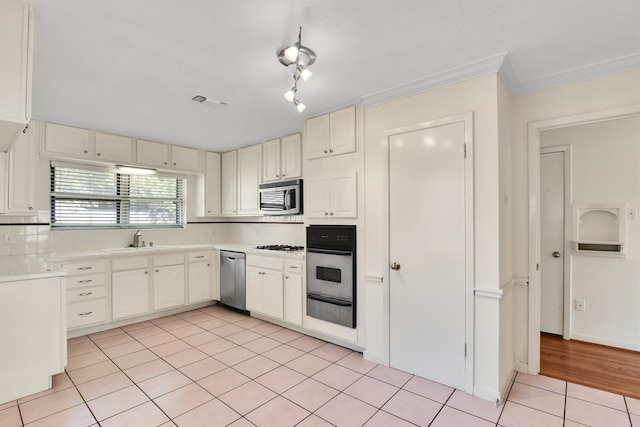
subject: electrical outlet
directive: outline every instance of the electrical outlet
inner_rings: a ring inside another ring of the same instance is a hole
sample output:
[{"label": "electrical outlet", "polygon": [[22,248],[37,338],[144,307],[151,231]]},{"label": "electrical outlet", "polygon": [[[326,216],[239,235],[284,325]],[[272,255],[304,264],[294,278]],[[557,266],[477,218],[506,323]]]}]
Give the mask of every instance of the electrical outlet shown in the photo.
[{"label": "electrical outlet", "polygon": [[585,300],[581,300],[577,299],[576,301],[575,299],[575,309],[578,311],[585,312],[586,310],[586,304]]}]

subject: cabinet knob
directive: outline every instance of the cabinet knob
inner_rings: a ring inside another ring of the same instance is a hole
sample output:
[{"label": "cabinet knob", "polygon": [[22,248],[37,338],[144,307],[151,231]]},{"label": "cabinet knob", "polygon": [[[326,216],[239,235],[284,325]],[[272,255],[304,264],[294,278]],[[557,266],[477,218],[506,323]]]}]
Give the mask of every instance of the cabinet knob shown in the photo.
[{"label": "cabinet knob", "polygon": [[101,153],[96,153],[96,156],[100,157],[101,155]]},{"label": "cabinet knob", "polygon": [[164,164],[167,165],[169,163],[165,161]]},{"label": "cabinet knob", "polygon": [[173,166],[176,166],[176,163],[174,161]]},{"label": "cabinet knob", "polygon": [[31,206],[28,207],[29,210],[33,210],[33,207]]},{"label": "cabinet knob", "polygon": [[282,176],[283,177],[285,177],[287,175],[283,173]]},{"label": "cabinet knob", "polygon": [[285,279],[289,279],[289,276],[285,276]]},{"label": "cabinet knob", "polygon": [[148,274],[148,271],[145,271],[145,274]]},{"label": "cabinet knob", "polygon": [[328,212],[324,212],[324,215],[327,216],[328,214]]},{"label": "cabinet knob", "polygon": [[158,273],[159,271],[160,270],[156,269],[155,272]]},{"label": "cabinet knob", "polygon": [[277,174],[275,176],[278,178],[281,176]]},{"label": "cabinet knob", "polygon": [[88,151],[86,150],[83,151],[84,154],[88,154]]},{"label": "cabinet knob", "polygon": [[334,215],[334,212],[330,212],[330,215]]},{"label": "cabinet knob", "polygon": [[333,153],[333,149],[329,149],[329,152],[332,153]]},{"label": "cabinet knob", "polygon": [[209,268],[210,264],[210,263],[208,263],[207,265]]},{"label": "cabinet knob", "polygon": [[324,152],[326,155],[328,152],[328,150],[325,149]]}]

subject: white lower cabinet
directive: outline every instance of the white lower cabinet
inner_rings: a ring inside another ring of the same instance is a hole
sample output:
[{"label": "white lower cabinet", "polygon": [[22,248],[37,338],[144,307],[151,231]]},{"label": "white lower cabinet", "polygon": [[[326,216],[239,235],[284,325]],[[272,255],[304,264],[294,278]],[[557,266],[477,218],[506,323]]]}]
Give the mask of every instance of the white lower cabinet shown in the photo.
[{"label": "white lower cabinet", "polygon": [[177,265],[154,267],[153,286],[154,291],[153,296],[153,309],[158,310],[170,308],[185,304],[185,291],[184,264],[181,265]]},{"label": "white lower cabinet", "polygon": [[65,278],[66,292],[67,328],[71,329],[105,322],[107,318],[106,282],[106,260],[92,260],[91,261],[71,263],[64,263],[60,266],[69,273]]},{"label": "white lower cabinet", "polygon": [[302,269],[302,262],[293,260],[285,260],[284,287],[284,321],[302,326],[303,310],[303,292]]},{"label": "white lower cabinet", "polygon": [[129,317],[137,315],[146,314],[149,310],[149,271],[147,267],[142,269],[123,271],[117,271],[112,274],[112,318],[117,319]]},{"label": "white lower cabinet", "polygon": [[247,255],[246,260],[246,304],[247,310],[280,319],[284,319],[283,272],[283,260],[279,258],[266,257]]},{"label": "white lower cabinet", "polygon": [[211,282],[212,273],[210,252],[195,252],[188,255],[189,262],[188,267],[188,302],[193,303],[205,301],[212,299],[212,289]]}]

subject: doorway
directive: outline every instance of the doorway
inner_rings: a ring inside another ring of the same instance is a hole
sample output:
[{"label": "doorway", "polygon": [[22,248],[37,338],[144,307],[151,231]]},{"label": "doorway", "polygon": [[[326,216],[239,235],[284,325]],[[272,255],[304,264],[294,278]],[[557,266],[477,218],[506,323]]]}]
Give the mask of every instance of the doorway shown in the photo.
[{"label": "doorway", "polygon": [[401,129],[388,136],[389,234],[390,286],[390,366],[460,389],[469,389],[470,368],[467,363],[468,322],[470,309],[468,296],[472,273],[469,268],[472,263],[472,229],[469,225],[472,220],[472,188],[469,173],[471,163],[469,138],[471,122],[469,114],[466,119],[451,119],[428,123],[417,127]]}]

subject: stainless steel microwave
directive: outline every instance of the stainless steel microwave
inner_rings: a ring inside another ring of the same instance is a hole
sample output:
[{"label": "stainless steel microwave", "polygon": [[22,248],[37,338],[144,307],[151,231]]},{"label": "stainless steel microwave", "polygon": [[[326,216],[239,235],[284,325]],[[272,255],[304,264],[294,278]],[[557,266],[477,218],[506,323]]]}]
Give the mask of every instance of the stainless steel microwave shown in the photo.
[{"label": "stainless steel microwave", "polygon": [[262,215],[295,215],[304,213],[302,205],[303,201],[302,195],[303,191],[302,179],[286,181],[262,184],[259,187],[259,210]]}]

